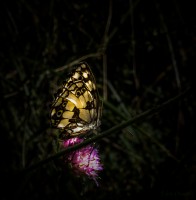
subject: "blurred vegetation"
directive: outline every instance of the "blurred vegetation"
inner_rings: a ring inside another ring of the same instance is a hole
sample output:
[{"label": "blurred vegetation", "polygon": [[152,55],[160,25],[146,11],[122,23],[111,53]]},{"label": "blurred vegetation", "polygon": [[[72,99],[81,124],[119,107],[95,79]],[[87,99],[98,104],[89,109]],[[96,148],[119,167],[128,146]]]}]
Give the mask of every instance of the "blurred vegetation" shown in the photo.
[{"label": "blurred vegetation", "polygon": [[46,2],[37,0],[33,1],[20,0],[10,3],[8,1],[1,3],[1,29],[0,33],[1,47],[0,56],[1,64],[0,68],[1,100],[0,106],[1,144],[1,199],[7,199],[13,195],[15,199],[65,199],[69,197],[73,199],[119,199],[123,197],[133,199],[144,197],[154,199],[195,199],[196,171],[195,101],[194,94],[184,97],[171,107],[107,137],[97,143],[104,169],[100,176],[98,188],[93,181],[75,177],[71,170],[63,163],[62,158],[49,162],[26,174],[17,172],[40,161],[57,152],[55,138],[58,131],[51,128],[49,114],[53,95],[66,77],[67,69],[80,60],[84,60],[89,63],[95,76],[100,95],[104,100],[102,118],[101,132],[118,124],[177,95],[194,84],[195,74],[193,70],[195,63],[196,46],[195,42],[196,24],[194,6],[184,2],[182,4],[177,1],[136,0],[124,1],[117,0],[105,1],[82,1],[50,0]]}]

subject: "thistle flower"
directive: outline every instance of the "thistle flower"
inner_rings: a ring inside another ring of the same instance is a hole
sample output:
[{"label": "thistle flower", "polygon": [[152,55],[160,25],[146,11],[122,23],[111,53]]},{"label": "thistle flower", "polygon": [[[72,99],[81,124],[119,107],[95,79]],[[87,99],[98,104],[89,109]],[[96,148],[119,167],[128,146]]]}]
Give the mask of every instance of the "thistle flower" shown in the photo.
[{"label": "thistle flower", "polygon": [[[68,154],[66,162],[69,162],[74,171],[77,175],[86,175],[91,179],[93,179],[96,183],[98,185],[97,179],[99,170],[100,171],[104,169],[103,168],[100,162],[98,151],[94,146],[88,145],[84,147]],[[64,141],[63,143],[63,147],[68,147],[78,143],[80,143],[84,140],[76,137]]]}]

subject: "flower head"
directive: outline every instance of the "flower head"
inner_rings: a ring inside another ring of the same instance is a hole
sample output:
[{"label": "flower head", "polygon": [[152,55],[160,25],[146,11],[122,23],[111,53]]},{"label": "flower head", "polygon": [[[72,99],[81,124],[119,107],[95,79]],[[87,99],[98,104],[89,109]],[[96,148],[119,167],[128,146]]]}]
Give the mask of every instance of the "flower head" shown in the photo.
[{"label": "flower head", "polygon": [[[74,171],[77,175],[87,175],[87,176],[95,181],[98,186],[98,184],[96,179],[98,176],[98,172],[102,170],[103,170],[103,168],[100,162],[98,151],[95,147],[91,145],[88,145],[84,147],[71,153],[67,156],[67,163],[68,161],[71,165]],[[80,143],[84,140],[76,137],[64,141],[63,144],[64,148],[65,147],[71,146],[75,144]]]},{"label": "flower head", "polygon": [[83,142],[83,139],[76,137],[72,138],[71,138],[63,141],[63,147],[67,147],[72,146],[75,144],[77,144]]}]

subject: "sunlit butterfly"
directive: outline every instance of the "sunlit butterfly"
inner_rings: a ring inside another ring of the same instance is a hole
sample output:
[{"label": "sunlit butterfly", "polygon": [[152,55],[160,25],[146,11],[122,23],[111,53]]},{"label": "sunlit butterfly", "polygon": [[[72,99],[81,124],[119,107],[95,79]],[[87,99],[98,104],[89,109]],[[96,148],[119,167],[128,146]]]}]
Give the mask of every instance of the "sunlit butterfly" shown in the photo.
[{"label": "sunlit butterfly", "polygon": [[50,115],[51,119],[51,123],[53,127],[64,130],[66,136],[74,137],[75,136],[82,135],[98,128],[100,124],[101,106],[101,102],[99,98],[98,92],[94,76],[91,70],[89,65],[85,62],[81,62],[73,67],[73,69],[68,78],[63,84],[62,87],[56,95],[51,107],[51,111]]}]

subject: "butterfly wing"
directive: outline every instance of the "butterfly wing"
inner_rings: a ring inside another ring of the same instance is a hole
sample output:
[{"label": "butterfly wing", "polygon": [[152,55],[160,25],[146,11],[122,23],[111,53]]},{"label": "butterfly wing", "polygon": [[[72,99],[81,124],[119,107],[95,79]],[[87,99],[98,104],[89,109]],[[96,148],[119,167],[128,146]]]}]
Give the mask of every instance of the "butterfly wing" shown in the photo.
[{"label": "butterfly wing", "polygon": [[58,93],[52,105],[51,110],[51,124],[55,127],[66,131],[67,135],[72,136],[76,136],[87,132],[98,127],[100,123],[99,119],[100,115],[100,102],[95,80],[95,79],[89,65],[84,62],[82,62],[75,66],[75,67],[67,81],[63,85],[62,90]]}]

